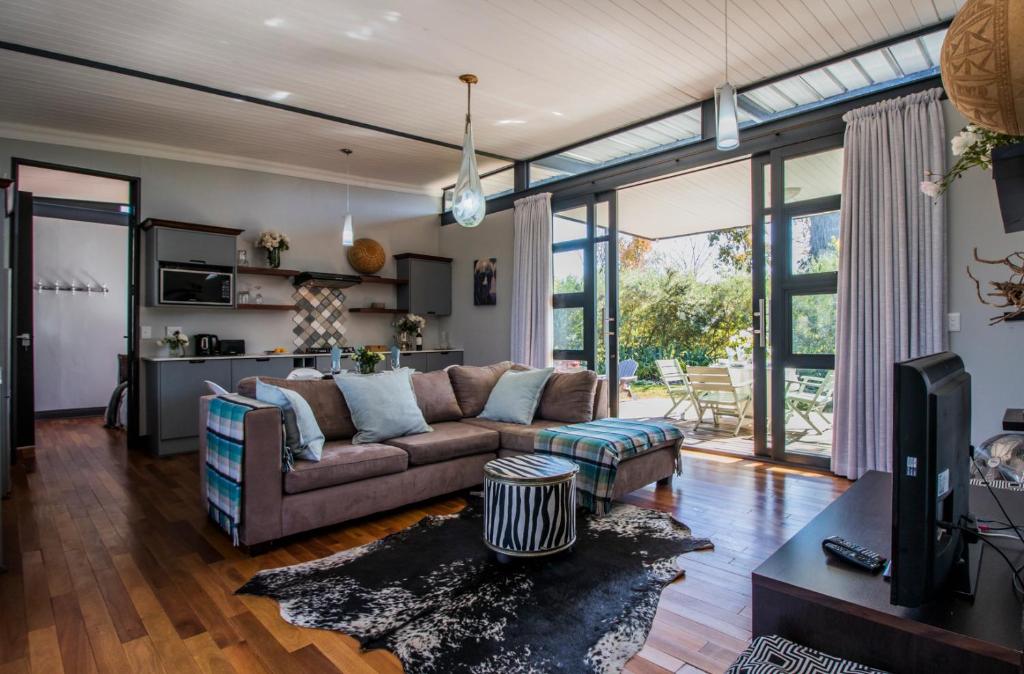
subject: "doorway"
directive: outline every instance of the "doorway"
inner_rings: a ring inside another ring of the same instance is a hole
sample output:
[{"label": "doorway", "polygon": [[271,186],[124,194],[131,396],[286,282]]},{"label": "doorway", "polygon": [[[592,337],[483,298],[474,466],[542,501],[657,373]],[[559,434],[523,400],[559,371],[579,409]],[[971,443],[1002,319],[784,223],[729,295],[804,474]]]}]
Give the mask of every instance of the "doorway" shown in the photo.
[{"label": "doorway", "polygon": [[12,430],[16,446],[29,456],[35,450],[34,423],[37,418],[101,415],[111,408],[111,422],[126,428],[130,447],[138,443],[137,341],[138,313],[138,242],[137,219],[140,184],[138,178],[20,159],[13,160],[17,191],[11,259],[14,291],[12,360],[14,372]]}]

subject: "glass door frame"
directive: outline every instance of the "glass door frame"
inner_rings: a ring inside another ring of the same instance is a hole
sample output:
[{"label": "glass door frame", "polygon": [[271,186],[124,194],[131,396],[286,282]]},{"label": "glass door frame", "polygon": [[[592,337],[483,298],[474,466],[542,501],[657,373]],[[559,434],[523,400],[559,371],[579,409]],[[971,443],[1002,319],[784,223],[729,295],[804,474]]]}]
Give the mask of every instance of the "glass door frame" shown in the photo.
[{"label": "glass door frame", "polygon": [[[835,354],[793,354],[792,333],[792,306],[794,297],[815,294],[833,294],[837,292],[838,272],[792,274],[792,220],[801,216],[840,209],[842,194],[785,203],[785,161],[843,147],[843,134],[832,135],[775,149],[764,155],[758,156],[752,164],[754,173],[754,252],[755,268],[760,261],[760,274],[756,269],[754,280],[755,329],[759,327],[759,300],[764,300],[770,316],[766,339],[760,349],[755,347],[755,367],[761,376],[755,375],[755,428],[762,430],[755,434],[755,451],[779,461],[830,470],[831,458],[786,451],[785,398],[787,368],[835,370]],[[768,301],[764,278],[764,233],[766,215],[771,217],[771,297]],[[764,208],[764,168],[770,165],[771,183],[771,208]],[[770,417],[765,416],[768,385],[772,388]],[[771,378],[766,377],[768,344],[772,352]],[[769,418],[776,421],[771,424],[770,438],[767,429]],[[760,334],[755,333],[755,340],[759,341]]]},{"label": "glass door frame", "polygon": [[[562,211],[584,207],[586,215],[586,237],[552,243],[552,254],[578,250],[583,250],[583,292],[552,294],[552,311],[562,308],[582,308],[584,313],[583,328],[583,350],[552,349],[553,360],[574,360],[585,361],[589,369],[597,369],[597,335],[604,335],[608,391],[609,415],[618,416],[618,350],[616,329],[618,306],[618,240],[616,191],[605,192],[563,199],[555,199],[552,203],[552,217]],[[596,248],[603,243],[607,244],[607,263],[605,297],[605,316],[597,316]],[[603,232],[598,231],[597,209],[606,203],[608,220]],[[604,330],[599,330],[599,320],[604,323]]]}]

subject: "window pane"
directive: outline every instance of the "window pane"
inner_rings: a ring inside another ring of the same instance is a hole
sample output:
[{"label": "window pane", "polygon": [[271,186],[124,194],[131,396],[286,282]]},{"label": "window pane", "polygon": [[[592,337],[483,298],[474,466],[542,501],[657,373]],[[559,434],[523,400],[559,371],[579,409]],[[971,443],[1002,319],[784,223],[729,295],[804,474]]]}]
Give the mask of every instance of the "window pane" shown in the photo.
[{"label": "window pane", "polygon": [[584,346],[584,311],[582,307],[574,308],[556,308],[553,312],[554,334],[554,350],[582,350]]},{"label": "window pane", "polygon": [[843,148],[837,148],[829,151],[787,159],[784,163],[784,182],[785,204],[841,194],[842,188],[843,158]]},{"label": "window pane", "polygon": [[[480,181],[485,198],[489,199],[494,197],[512,193],[514,190],[514,167],[510,166],[508,168],[500,170],[492,174],[481,176]],[[454,193],[454,187],[443,190],[443,208],[445,212],[451,210]]]},{"label": "window pane", "polygon": [[583,250],[573,250],[553,254],[553,294],[584,292],[584,287],[584,257]]},{"label": "window pane", "polygon": [[556,212],[553,216],[553,243],[587,238],[586,207],[581,206],[568,210]]},{"label": "window pane", "polygon": [[835,354],[837,294],[824,294],[796,295],[792,297],[792,353],[808,355],[815,354]]},{"label": "window pane", "polygon": [[838,271],[839,261],[839,236],[840,230],[839,211],[831,211],[792,218],[790,232],[792,251],[791,273],[795,275]]},{"label": "window pane", "polygon": [[529,169],[529,181],[532,186],[565,177],[579,174],[672,148],[696,142],[701,139],[701,112],[698,107],[683,112],[574,147],[560,153],[531,162]]},{"label": "window pane", "polygon": [[784,408],[786,412],[785,425],[786,451],[815,456],[830,456],[832,443],[834,371],[819,369],[802,369],[786,368],[785,373],[785,391]]}]

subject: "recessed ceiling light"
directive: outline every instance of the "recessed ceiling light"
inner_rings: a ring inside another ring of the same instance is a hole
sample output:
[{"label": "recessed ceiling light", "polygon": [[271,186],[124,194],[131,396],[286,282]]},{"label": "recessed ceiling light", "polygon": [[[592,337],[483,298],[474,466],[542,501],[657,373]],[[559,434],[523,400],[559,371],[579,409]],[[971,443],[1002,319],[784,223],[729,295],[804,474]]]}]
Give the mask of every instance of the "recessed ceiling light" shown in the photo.
[{"label": "recessed ceiling light", "polygon": [[516,119],[504,119],[496,121],[496,125],[518,125],[527,124],[526,120]]},{"label": "recessed ceiling light", "polygon": [[266,97],[273,101],[279,102],[284,100],[288,98],[292,93],[285,91],[275,91]]},{"label": "recessed ceiling light", "polygon": [[263,22],[266,27],[276,28],[284,25],[285,21],[282,17],[272,17],[267,19]]},{"label": "recessed ceiling light", "polygon": [[349,38],[357,40],[366,41],[371,39],[373,32],[372,28],[368,26],[362,26],[356,29],[347,31],[344,33]]},{"label": "recessed ceiling light", "polygon": [[552,113],[551,114],[557,117],[563,117],[564,115],[565,114],[559,111],[552,111]]},{"label": "recessed ceiling light", "polygon": [[398,22],[402,15],[399,11],[387,11],[384,16],[385,20],[392,22]]}]

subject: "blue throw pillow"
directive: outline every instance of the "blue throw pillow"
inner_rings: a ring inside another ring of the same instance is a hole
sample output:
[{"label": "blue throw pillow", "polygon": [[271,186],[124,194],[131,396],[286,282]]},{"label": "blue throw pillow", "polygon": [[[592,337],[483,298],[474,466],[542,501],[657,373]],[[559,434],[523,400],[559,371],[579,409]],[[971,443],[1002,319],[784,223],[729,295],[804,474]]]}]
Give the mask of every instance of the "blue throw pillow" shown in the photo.
[{"label": "blue throw pillow", "polygon": [[433,431],[426,422],[416,400],[411,378],[413,370],[405,368],[395,370],[366,375],[347,373],[336,374],[334,378],[344,397],[357,431],[352,441],[355,445],[379,442],[397,437]]},{"label": "blue throw pillow", "polygon": [[553,372],[553,368],[545,368],[521,371],[509,370],[502,375],[491,392],[484,409],[478,418],[520,424],[531,424],[545,385]]},{"label": "blue throw pillow", "polygon": [[264,383],[257,377],[256,384],[256,400],[281,407],[283,413],[285,429],[285,444],[295,458],[317,462],[321,460],[325,438],[308,403],[302,395],[292,390]]}]

